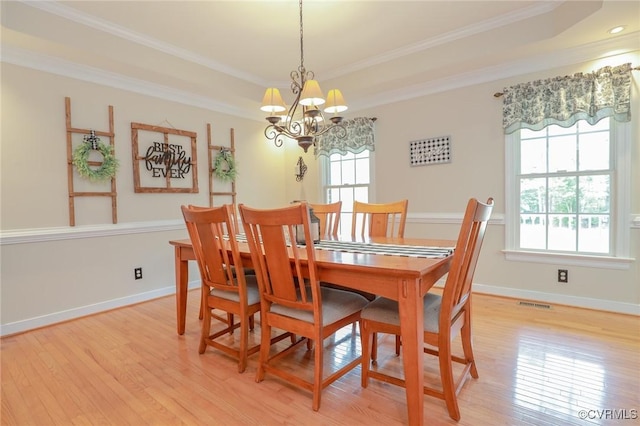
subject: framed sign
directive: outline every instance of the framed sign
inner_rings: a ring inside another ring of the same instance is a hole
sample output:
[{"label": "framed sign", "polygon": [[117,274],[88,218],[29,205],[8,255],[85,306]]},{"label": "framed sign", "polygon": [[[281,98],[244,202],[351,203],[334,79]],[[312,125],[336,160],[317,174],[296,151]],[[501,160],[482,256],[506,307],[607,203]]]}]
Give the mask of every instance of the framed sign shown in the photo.
[{"label": "framed sign", "polygon": [[438,137],[414,141],[410,141],[410,166],[418,166],[445,163],[451,163],[451,140],[450,136],[441,136],[443,137]]},{"label": "framed sign", "polygon": [[131,123],[132,135],[132,147],[134,182],[134,192],[139,193],[198,193],[196,133],[188,131],[138,123]]}]

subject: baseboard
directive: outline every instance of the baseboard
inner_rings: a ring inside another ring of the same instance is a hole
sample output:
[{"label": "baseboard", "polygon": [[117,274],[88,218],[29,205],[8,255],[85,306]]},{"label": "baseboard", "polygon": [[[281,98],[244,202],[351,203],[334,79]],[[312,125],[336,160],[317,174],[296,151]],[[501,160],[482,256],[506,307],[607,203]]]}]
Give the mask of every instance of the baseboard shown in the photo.
[{"label": "baseboard", "polygon": [[[124,297],[68,310],[53,313],[33,318],[0,325],[0,336],[2,337],[52,325],[63,322],[135,304],[151,300],[170,295],[175,294],[175,286],[169,286],[163,288]],[[189,289],[195,289],[200,287],[200,280],[189,282]]]},{"label": "baseboard", "polygon": [[610,312],[640,316],[640,305],[636,304],[568,295],[547,293],[534,291],[517,289],[480,284],[474,283],[473,288],[474,293],[478,293],[512,298],[522,300],[564,305]]},{"label": "baseboard", "polygon": [[[175,294],[175,286],[170,286],[159,289],[111,300],[74,309],[63,311],[25,320],[0,325],[0,336],[6,336],[23,332],[86,316]],[[524,290],[474,283],[474,292],[479,293],[529,301],[551,303],[610,312],[640,316],[640,305],[604,300]],[[189,283],[189,290],[200,287],[200,281],[196,280]],[[435,287],[442,287],[445,281],[440,280]]]}]

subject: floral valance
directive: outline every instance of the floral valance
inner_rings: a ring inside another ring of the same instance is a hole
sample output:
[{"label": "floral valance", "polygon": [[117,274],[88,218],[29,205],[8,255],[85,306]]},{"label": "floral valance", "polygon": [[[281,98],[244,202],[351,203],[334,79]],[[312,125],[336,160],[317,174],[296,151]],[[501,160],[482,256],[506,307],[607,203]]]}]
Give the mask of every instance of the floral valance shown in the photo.
[{"label": "floral valance", "polygon": [[335,129],[317,138],[314,150],[315,157],[322,155],[329,156],[336,153],[343,154],[349,152],[357,154],[366,150],[374,151],[375,137],[374,125],[375,119],[363,117],[358,117],[351,119],[343,120],[341,124],[346,131],[346,137],[340,134],[339,129]]},{"label": "floral valance", "polygon": [[558,77],[519,84],[505,89],[503,93],[503,125],[505,133],[511,133],[516,130],[524,128],[538,130],[553,124],[568,128],[581,119],[593,124],[606,117],[613,117],[616,121],[625,122],[631,120],[630,108],[631,64],[625,64],[614,67],[608,66],[588,74],[578,73],[571,76]]}]

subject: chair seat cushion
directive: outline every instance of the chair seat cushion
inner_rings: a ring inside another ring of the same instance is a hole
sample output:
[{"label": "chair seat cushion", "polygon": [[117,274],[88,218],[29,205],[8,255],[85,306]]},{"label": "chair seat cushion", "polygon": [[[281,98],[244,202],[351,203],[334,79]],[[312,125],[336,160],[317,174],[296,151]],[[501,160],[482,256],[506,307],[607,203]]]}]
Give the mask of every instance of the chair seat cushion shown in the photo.
[{"label": "chair seat cushion", "polygon": [[[362,320],[369,320],[377,322],[400,326],[398,302],[383,297],[379,297],[370,303],[363,309],[361,316]],[[441,303],[442,299],[440,295],[427,293],[423,299],[424,327],[425,332],[437,333],[439,330],[439,318]]]},{"label": "chair seat cushion", "polygon": [[[260,303],[260,296],[258,287],[257,278],[255,275],[246,275],[245,279],[247,287],[247,304],[250,305]],[[233,301],[238,302],[240,301],[239,297],[239,293],[234,291],[227,291],[213,288],[210,293],[213,296],[224,299]]]},{"label": "chair seat cushion", "polygon": [[[356,312],[360,311],[369,303],[366,298],[353,292],[321,287],[322,307],[322,314],[323,326],[331,324]],[[311,323],[314,323],[313,312],[295,309],[276,304],[271,305],[271,312],[281,315],[287,316]]]}]

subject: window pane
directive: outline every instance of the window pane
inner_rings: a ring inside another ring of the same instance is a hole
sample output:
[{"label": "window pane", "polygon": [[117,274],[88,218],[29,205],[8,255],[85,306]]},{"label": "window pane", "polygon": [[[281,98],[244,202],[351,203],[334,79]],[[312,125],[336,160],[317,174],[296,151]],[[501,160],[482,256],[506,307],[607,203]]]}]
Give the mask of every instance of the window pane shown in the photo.
[{"label": "window pane", "polygon": [[521,143],[521,153],[520,158],[521,166],[520,166],[522,174],[544,173],[547,171],[546,164],[547,149],[546,144],[546,138],[538,138],[534,139],[524,140]]},{"label": "window pane", "polygon": [[353,183],[360,184],[366,184],[370,183],[370,178],[369,161],[368,157],[366,158],[356,160],[356,165],[355,163],[356,171],[356,181]]},{"label": "window pane", "polygon": [[537,178],[535,179],[521,179],[520,192],[521,190],[520,201],[520,213],[539,213],[546,212],[546,178]]},{"label": "window pane", "polygon": [[579,196],[581,213],[609,213],[610,199],[610,178],[607,174],[600,176],[584,176],[579,178],[580,196]]},{"label": "window pane", "polygon": [[342,161],[342,185],[352,185],[356,183],[355,170],[355,161],[352,160]]},{"label": "window pane", "polygon": [[354,196],[355,200],[362,202],[369,202],[368,199],[368,187],[356,187],[358,188],[354,188]]},{"label": "window pane", "polygon": [[546,249],[546,230],[545,215],[523,214],[522,213],[520,221],[520,247],[526,249]]},{"label": "window pane", "polygon": [[330,162],[329,185],[332,185],[330,186],[338,185],[342,184],[341,163],[341,162],[336,161],[332,161]]},{"label": "window pane", "polygon": [[554,213],[573,213],[577,212],[576,188],[577,178],[575,177],[558,177],[556,178],[549,178],[549,212]]},{"label": "window pane", "polygon": [[549,215],[549,226],[548,249],[552,250],[567,251],[576,251],[576,237],[577,233],[576,224],[576,219],[575,215]]},{"label": "window pane", "polygon": [[579,142],[579,170],[583,171],[590,170],[608,170],[610,167],[610,157],[609,134],[599,132],[582,135]]},{"label": "window pane", "polygon": [[578,250],[584,252],[608,254],[610,250],[610,240],[609,217],[608,215],[582,215],[578,217],[580,221]]},{"label": "window pane", "polygon": [[549,138],[549,172],[568,171],[576,171],[576,138],[574,134],[570,136],[562,136]]},{"label": "window pane", "polygon": [[340,188],[340,200],[342,200],[342,211],[352,211],[352,207],[354,199],[353,188],[351,187],[344,187]]},{"label": "window pane", "polygon": [[327,199],[327,203],[334,203],[338,201],[340,201],[340,192],[339,188],[330,188],[328,191]]}]

